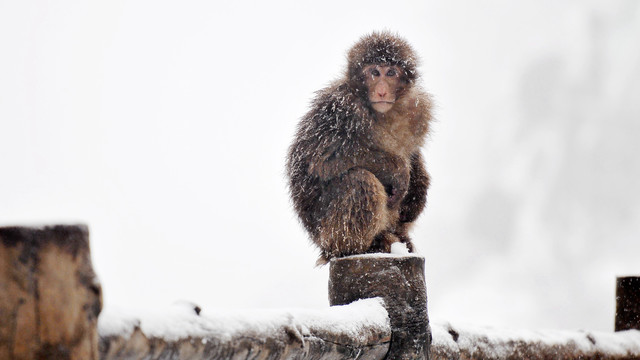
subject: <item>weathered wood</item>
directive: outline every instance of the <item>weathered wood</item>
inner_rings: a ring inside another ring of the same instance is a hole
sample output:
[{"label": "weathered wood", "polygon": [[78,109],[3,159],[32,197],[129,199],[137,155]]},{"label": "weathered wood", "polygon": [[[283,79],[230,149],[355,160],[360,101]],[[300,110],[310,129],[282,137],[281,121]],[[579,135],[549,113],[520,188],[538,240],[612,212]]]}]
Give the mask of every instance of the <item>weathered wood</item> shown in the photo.
[{"label": "weathered wood", "polygon": [[640,330],[640,277],[634,276],[629,276],[625,277],[617,277],[616,299],[615,331],[619,331],[633,329]]},{"label": "weathered wood", "polygon": [[[315,312],[314,317],[298,313],[265,310],[255,313],[227,314],[197,314],[193,311],[177,316],[168,312],[135,316],[126,316],[110,313],[108,308],[101,316],[100,351],[102,360],[173,359],[364,359],[377,360],[385,358],[388,350],[391,333],[390,326],[376,326],[377,321],[367,324],[363,318],[355,322],[361,326],[353,327],[354,321],[341,314],[331,314],[333,308]],[[612,333],[575,331],[539,331],[489,328],[458,327],[450,324],[432,324],[433,336],[430,355],[432,360],[589,360],[640,360],[640,331],[634,330]],[[359,329],[356,333],[333,327],[350,321],[349,329]],[[344,313],[358,312],[358,304],[352,304],[344,307]],[[186,324],[190,329],[185,333],[173,332],[169,329],[184,328]],[[113,332],[109,327],[120,329]]]},{"label": "weathered wood", "polygon": [[97,345],[97,319],[102,307],[101,289],[91,265],[87,226],[57,226],[37,228],[19,227],[0,227],[0,359],[26,359],[97,360],[99,356]]},{"label": "weathered wood", "polygon": [[306,311],[290,311],[266,310],[258,312],[241,312],[225,311],[208,313],[205,309],[199,314],[192,310],[177,312],[173,309],[136,315],[112,312],[108,309],[101,315],[99,327],[100,335],[100,351],[102,360],[175,359],[223,360],[234,359],[270,359],[308,359],[321,360],[357,359],[378,360],[383,359],[388,350],[391,333],[387,313],[379,300],[369,300],[346,306]]},{"label": "weathered wood", "polygon": [[331,338],[324,339],[309,335],[298,339],[283,332],[276,337],[248,333],[245,337],[239,337],[228,341],[218,338],[194,337],[172,340],[155,337],[147,337],[139,328],[129,337],[100,337],[101,360],[114,360],[167,359],[236,360],[252,359],[257,360],[300,359],[329,360],[354,359],[378,360],[383,358],[388,349],[388,343],[374,343],[366,346],[346,343],[333,343]]},{"label": "weathered wood", "polygon": [[614,333],[597,332],[548,330],[542,331],[506,329],[500,329],[485,327],[458,327],[447,324],[434,324],[432,328],[433,332],[433,341],[431,345],[431,360],[589,360],[640,360],[640,331],[632,330]]},{"label": "weathered wood", "polygon": [[391,341],[387,358],[396,360],[411,359],[429,359],[429,350],[431,339],[427,309],[427,301],[424,268],[424,258],[416,256],[400,256],[376,254],[374,255],[363,255],[334,259],[330,263],[329,297],[331,305],[337,305],[348,304],[356,300],[377,297],[384,299],[385,305],[390,317],[391,329]]}]

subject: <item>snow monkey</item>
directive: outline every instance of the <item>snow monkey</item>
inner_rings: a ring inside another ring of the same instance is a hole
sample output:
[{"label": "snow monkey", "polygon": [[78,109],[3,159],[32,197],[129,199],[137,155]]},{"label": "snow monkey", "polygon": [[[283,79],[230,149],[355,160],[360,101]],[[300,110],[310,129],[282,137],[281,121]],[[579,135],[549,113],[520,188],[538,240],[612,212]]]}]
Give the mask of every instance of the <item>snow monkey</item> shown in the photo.
[{"label": "snow monkey", "polygon": [[318,264],[324,264],[332,258],[371,252],[390,252],[392,243],[403,242],[412,253],[413,246],[408,235],[408,229],[424,208],[430,179],[426,171],[420,150],[428,133],[431,119],[431,98],[415,83],[419,78],[417,70],[418,58],[407,41],[388,32],[375,32],[362,38],[348,51],[346,72],[343,77],[318,92],[309,111],[299,122],[295,138],[289,149],[287,164],[290,192],[294,207],[312,240],[321,249]]}]

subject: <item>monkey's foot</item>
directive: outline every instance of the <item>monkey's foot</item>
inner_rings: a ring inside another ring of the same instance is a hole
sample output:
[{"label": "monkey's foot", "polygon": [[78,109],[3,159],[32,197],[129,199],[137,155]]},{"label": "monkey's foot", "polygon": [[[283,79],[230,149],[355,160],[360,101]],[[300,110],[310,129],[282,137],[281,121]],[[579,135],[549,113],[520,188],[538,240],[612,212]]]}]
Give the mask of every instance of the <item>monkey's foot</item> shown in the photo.
[{"label": "monkey's foot", "polygon": [[385,230],[376,236],[371,246],[366,252],[369,253],[391,253],[391,245],[401,241],[400,238],[391,232]]}]

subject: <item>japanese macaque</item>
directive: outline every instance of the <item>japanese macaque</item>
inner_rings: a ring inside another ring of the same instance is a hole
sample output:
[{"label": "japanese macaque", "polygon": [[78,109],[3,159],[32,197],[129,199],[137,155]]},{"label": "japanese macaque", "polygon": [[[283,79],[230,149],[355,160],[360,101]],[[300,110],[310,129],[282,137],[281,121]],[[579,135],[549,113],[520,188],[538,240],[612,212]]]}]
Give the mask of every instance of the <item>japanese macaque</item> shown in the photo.
[{"label": "japanese macaque", "polygon": [[396,242],[405,243],[409,251],[415,250],[408,235],[409,228],[424,208],[430,180],[420,150],[428,133],[431,119],[431,97],[416,85],[418,78],[416,54],[406,41],[388,32],[375,32],[360,39],[349,51],[347,69],[343,77],[318,92],[309,111],[299,122],[294,141],[289,148],[287,167],[290,192],[294,207],[312,240],[320,249],[318,264],[324,264],[332,258],[371,252],[389,252],[392,244]]}]

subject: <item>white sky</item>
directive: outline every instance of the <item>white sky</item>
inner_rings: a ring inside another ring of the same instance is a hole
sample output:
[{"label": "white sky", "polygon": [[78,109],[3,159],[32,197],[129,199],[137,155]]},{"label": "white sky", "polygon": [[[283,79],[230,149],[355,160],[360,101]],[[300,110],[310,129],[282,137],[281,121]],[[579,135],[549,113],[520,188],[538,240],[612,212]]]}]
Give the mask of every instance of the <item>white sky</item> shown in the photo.
[{"label": "white sky", "polygon": [[286,188],[284,158],[296,125],[316,91],[341,74],[347,49],[364,33],[387,28],[404,36],[423,57],[423,83],[437,102],[435,129],[424,152],[433,181],[428,208],[419,220],[413,236],[419,250],[426,258],[430,317],[437,320],[509,327],[612,330],[615,275],[640,274],[640,191],[637,186],[640,173],[640,4],[635,1],[476,1],[318,2],[296,1],[245,2],[187,1],[0,1],[0,225],[83,222],[90,226],[94,266],[103,284],[106,304],[147,308],[186,298],[206,308],[327,307],[327,268],[314,269],[316,255],[291,208]]}]

